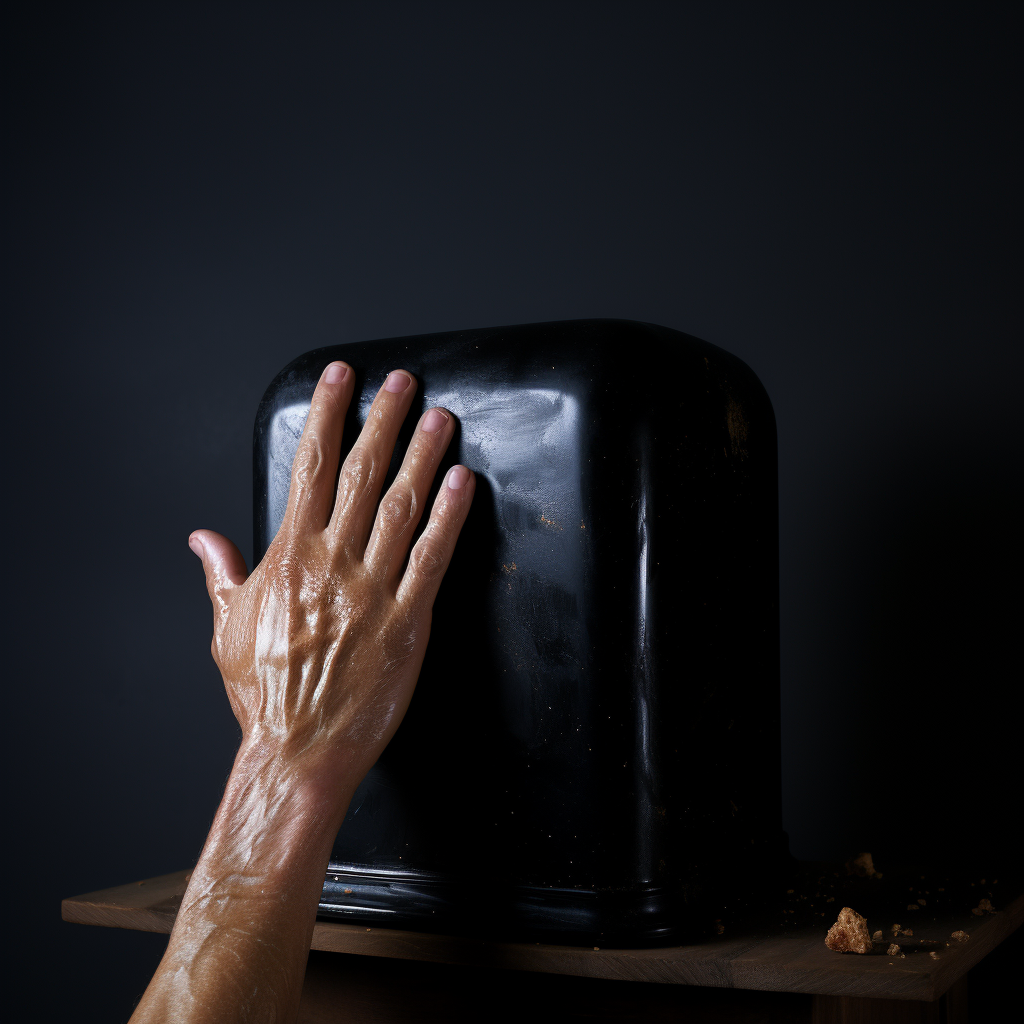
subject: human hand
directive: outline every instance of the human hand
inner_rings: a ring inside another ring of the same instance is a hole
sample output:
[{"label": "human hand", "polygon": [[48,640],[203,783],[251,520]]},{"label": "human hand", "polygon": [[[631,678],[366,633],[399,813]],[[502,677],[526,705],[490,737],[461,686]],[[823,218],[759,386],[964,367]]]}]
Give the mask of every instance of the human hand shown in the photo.
[{"label": "human hand", "polygon": [[337,802],[344,804],[397,729],[412,696],[427,645],[433,603],[473,497],[476,479],[466,467],[453,466],[442,483],[424,532],[409,551],[437,467],[455,431],[451,413],[432,408],[422,415],[398,475],[378,506],[378,498],[400,428],[415,395],[416,381],[407,371],[393,370],[376,396],[363,429],[338,473],[343,424],[354,392],[354,371],[342,362],[328,365],[318,383],[293,465],[288,503],[281,529],[251,576],[237,547],[228,539],[207,529],[194,532],[189,544],[202,559],[214,612],[213,651],[246,746],[300,770],[327,788],[336,787]]},{"label": "human hand", "polygon": [[296,1019],[307,955],[331,846],[353,791],[396,731],[412,696],[428,641],[433,602],[474,495],[475,479],[467,468],[454,466],[441,486],[424,532],[409,550],[433,477],[455,429],[452,415],[434,408],[422,416],[396,479],[377,507],[400,427],[417,387],[411,373],[393,370],[374,400],[364,428],[338,473],[343,423],[354,391],[354,373],[344,362],[328,365],[318,383],[294,462],[287,510],[277,535],[251,576],[237,547],[221,535],[203,529],[192,534],[189,545],[202,557],[214,613],[213,653],[244,737],[207,840],[181,903],[166,952],[131,1020],[136,1024],[178,1019],[193,1024]]}]

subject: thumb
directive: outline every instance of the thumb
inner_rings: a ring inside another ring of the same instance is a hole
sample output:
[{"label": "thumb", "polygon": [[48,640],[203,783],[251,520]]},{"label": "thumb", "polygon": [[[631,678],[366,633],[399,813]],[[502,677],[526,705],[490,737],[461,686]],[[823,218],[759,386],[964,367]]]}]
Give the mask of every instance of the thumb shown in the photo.
[{"label": "thumb", "polygon": [[210,530],[196,530],[189,537],[189,548],[202,559],[210,598],[214,598],[216,593],[231,589],[244,583],[248,576],[247,568],[242,554],[234,543],[222,535]]}]

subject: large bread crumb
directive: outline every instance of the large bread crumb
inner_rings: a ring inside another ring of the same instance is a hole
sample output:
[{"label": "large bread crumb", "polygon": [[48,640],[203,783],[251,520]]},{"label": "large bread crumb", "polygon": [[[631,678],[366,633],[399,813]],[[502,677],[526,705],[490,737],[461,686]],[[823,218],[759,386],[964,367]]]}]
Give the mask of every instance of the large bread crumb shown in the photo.
[{"label": "large bread crumb", "polygon": [[881,878],[882,874],[876,871],[873,862],[872,856],[870,852],[865,852],[860,854],[856,857],[846,862],[845,867],[848,874],[862,877]]},{"label": "large bread crumb", "polygon": [[830,928],[825,940],[826,947],[837,952],[851,952],[862,954],[870,952],[873,947],[865,918],[848,907],[844,907],[840,912],[836,923]]}]

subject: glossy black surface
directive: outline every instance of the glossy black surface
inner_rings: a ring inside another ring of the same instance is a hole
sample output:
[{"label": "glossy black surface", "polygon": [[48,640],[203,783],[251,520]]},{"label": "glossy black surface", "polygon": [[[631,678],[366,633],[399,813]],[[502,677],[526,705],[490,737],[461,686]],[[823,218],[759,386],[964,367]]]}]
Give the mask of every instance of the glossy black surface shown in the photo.
[{"label": "glossy black surface", "polygon": [[414,700],[396,736],[357,792],[334,849],[320,912],[381,924],[521,932],[557,941],[638,943],[668,941],[704,927],[710,899],[747,892],[786,849],[780,825],[776,432],[771,404],[756,377],[740,360],[709,344],[665,328],[624,320],[561,322],[356,343],[310,351],[285,368],[271,384],[258,412],[254,441],[256,556],[261,557],[282,519],[293,457],[315,384],[326,362],[343,357],[358,373],[357,394],[344,439],[347,452],[387,371],[401,366],[416,374],[421,388],[391,469],[393,473],[418,413],[435,403],[454,411],[461,425],[442,470],[460,460],[479,475],[475,502],[435,610],[432,637]]}]

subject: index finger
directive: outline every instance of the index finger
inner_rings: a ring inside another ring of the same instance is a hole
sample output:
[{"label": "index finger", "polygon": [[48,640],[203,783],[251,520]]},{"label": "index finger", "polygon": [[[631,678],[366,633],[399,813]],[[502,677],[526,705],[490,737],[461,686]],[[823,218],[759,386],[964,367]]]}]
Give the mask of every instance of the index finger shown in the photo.
[{"label": "index finger", "polygon": [[293,462],[289,495],[284,521],[294,530],[323,530],[327,523],[334,495],[334,484],[337,474],[344,421],[354,392],[354,373],[347,363],[335,360],[325,368],[314,391],[310,408]]}]

